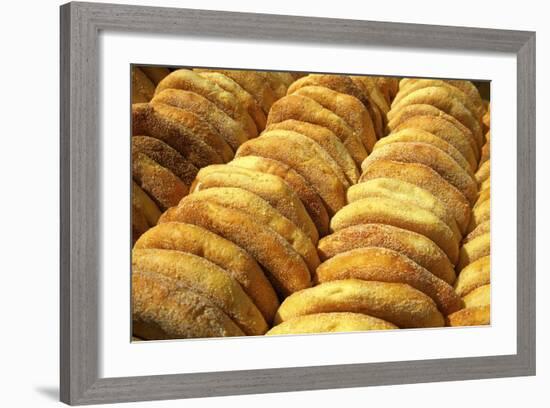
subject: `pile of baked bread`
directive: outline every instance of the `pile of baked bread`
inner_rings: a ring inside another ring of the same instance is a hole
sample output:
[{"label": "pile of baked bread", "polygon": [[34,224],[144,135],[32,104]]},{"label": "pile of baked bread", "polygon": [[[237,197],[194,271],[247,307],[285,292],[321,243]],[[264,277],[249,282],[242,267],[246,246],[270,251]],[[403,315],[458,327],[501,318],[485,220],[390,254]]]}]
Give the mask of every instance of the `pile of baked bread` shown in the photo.
[{"label": "pile of baked bread", "polygon": [[490,244],[489,111],[474,84],[468,81],[205,69],[132,68],[132,220],[134,247],[132,253],[132,307],[134,336],[143,340],[160,339],[334,332],[490,324]]}]

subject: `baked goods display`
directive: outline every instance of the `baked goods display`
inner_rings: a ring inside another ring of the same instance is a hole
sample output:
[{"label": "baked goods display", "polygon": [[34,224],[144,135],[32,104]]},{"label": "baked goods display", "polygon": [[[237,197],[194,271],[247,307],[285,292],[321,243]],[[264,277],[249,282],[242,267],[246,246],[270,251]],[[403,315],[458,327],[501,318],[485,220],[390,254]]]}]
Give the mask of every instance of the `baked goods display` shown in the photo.
[{"label": "baked goods display", "polygon": [[490,206],[489,113],[474,84],[468,81],[216,69],[157,69],[134,66],[132,73],[132,227],[134,244],[132,252],[132,305],[133,335],[141,340],[382,330],[489,324],[490,309]]}]

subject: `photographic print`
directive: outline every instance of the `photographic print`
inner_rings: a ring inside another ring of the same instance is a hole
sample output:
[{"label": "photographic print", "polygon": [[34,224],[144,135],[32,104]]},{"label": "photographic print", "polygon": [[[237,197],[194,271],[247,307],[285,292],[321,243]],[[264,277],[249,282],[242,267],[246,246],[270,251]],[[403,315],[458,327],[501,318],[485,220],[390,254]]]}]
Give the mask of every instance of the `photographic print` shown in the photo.
[{"label": "photographic print", "polygon": [[221,337],[304,334],[490,325],[490,82],[463,80],[183,67],[131,65],[131,73],[132,341]]}]

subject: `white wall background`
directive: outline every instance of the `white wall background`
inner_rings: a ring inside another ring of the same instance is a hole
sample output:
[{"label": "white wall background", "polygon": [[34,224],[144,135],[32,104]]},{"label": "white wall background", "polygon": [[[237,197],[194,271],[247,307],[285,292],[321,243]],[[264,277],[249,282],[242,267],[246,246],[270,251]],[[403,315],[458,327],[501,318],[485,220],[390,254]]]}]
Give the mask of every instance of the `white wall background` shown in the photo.
[{"label": "white wall background", "polygon": [[[38,407],[58,405],[58,222],[58,146],[59,0],[4,3],[2,8],[0,81],[1,98],[0,175],[2,190],[0,205],[5,222],[1,236],[1,278],[0,309],[2,324],[0,355],[0,375],[3,385],[0,394],[0,405]],[[550,34],[544,2],[529,0],[508,4],[498,1],[461,0],[457,2],[395,0],[391,2],[361,2],[349,0],[334,2],[299,2],[295,0],[268,2],[238,0],[128,1],[137,4],[344,18],[528,30],[537,30],[538,151],[537,160],[538,217],[537,252],[541,257],[550,241],[544,231],[550,227],[548,183],[545,176],[550,171],[545,153],[550,147],[550,129],[546,118],[550,105],[544,96],[549,90],[550,55]],[[216,407],[221,405],[260,406],[330,406],[346,404],[373,406],[439,407],[486,406],[548,406],[546,388],[550,382],[550,361],[549,354],[550,330],[546,317],[550,302],[545,288],[550,287],[550,278],[543,263],[537,278],[537,326],[537,377],[411,385],[202,399],[184,401],[187,407]],[[182,400],[123,405],[127,407],[181,407]]]}]

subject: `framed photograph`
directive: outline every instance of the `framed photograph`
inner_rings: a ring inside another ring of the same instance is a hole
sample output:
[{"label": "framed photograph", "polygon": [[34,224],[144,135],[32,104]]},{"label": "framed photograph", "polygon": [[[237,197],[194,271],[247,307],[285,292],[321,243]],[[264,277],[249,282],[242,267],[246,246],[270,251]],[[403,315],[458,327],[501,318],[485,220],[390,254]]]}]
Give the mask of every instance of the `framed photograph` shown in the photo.
[{"label": "framed photograph", "polygon": [[61,6],[61,401],[74,405],[535,375],[535,33],[529,32],[89,3],[71,3]]}]

